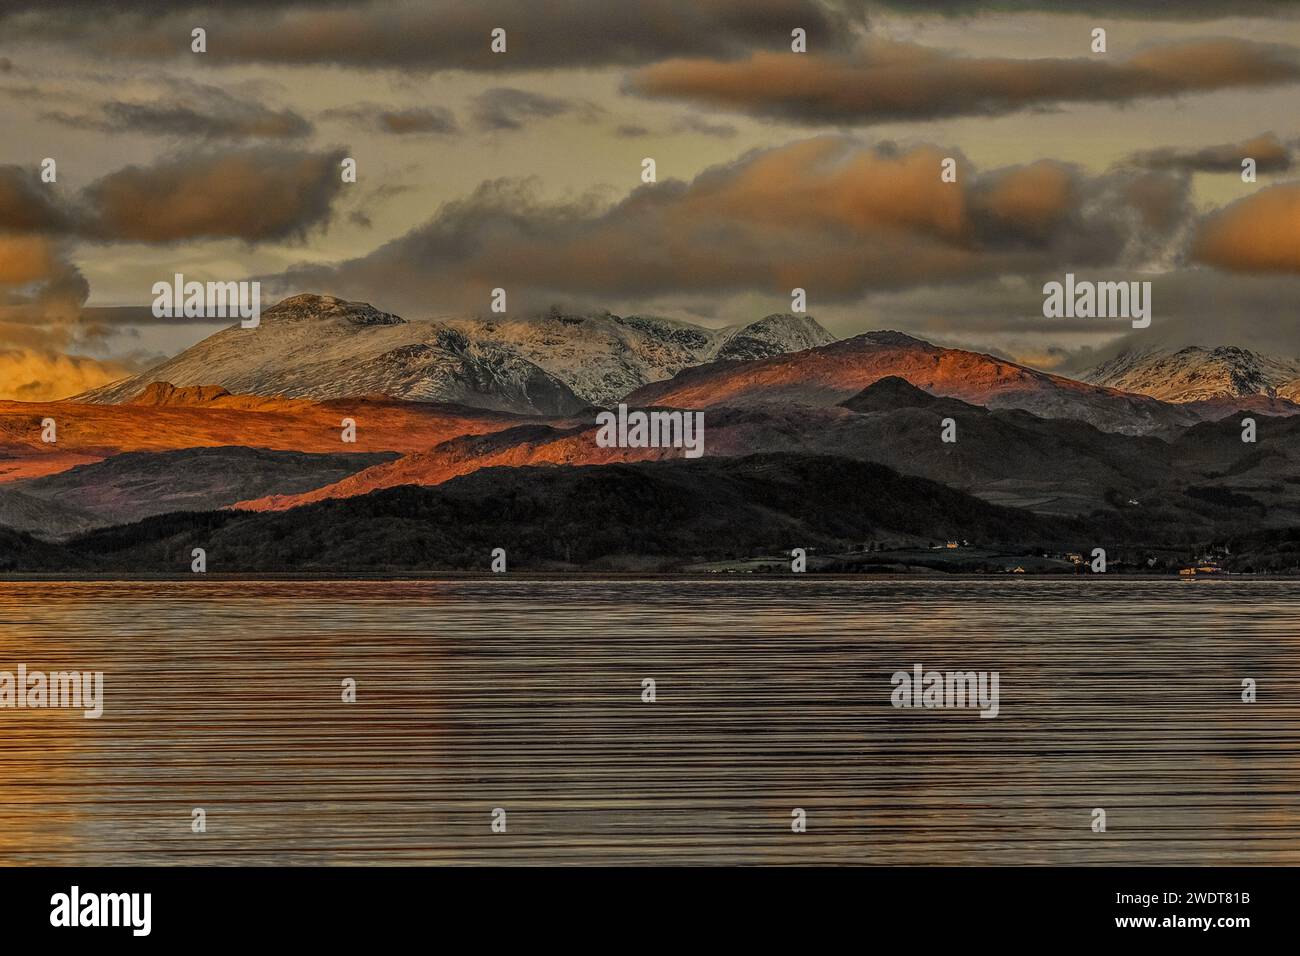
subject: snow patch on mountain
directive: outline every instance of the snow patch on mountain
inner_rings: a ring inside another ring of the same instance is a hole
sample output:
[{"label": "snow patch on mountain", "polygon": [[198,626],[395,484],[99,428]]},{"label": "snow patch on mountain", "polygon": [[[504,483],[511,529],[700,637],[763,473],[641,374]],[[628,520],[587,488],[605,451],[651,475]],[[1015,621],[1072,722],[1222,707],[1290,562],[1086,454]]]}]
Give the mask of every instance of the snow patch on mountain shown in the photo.
[{"label": "snow patch on mountain", "polygon": [[1257,395],[1293,397],[1300,378],[1300,360],[1265,355],[1233,346],[1210,348],[1193,346],[1176,350],[1153,348],[1128,350],[1093,369],[1084,376],[1084,381],[1141,394],[1174,403],[1186,403],[1221,398]]},{"label": "snow patch on mountain", "polygon": [[217,385],[233,393],[323,399],[378,393],[409,400],[453,402],[495,410],[551,415],[569,415],[590,404],[609,405],[647,383],[668,379],[682,369],[714,360],[758,358],[830,343],[835,338],[808,316],[772,315],[748,325],[710,329],[671,319],[637,316],[552,314],[534,318],[452,318],[412,322],[364,303],[349,302],[330,296],[303,294],[286,299],[264,312],[258,329],[225,328],[155,368],[78,396],[79,402],[116,403],[134,400],[154,381],[180,387]]},{"label": "snow patch on mountain", "polygon": [[514,352],[488,343],[469,341],[439,324],[410,322],[366,304],[345,302],[329,296],[297,295],[263,312],[261,324],[252,330],[234,326],[218,332],[153,369],[79,396],[77,400],[107,404],[130,401],[158,380],[178,387],[216,385],[236,394],[325,399],[381,393],[397,398],[459,403],[493,410],[554,415],[573,413],[586,404],[565,385]]},{"label": "snow patch on mountain", "polygon": [[594,405],[610,405],[647,383],[666,380],[686,368],[721,359],[744,360],[801,350],[835,341],[832,335],[808,316],[772,315],[748,325],[711,329],[680,321],[656,317],[604,315],[590,316],[555,313],[527,320],[451,319],[444,323],[473,341],[488,342],[522,356],[568,386],[578,395]]}]

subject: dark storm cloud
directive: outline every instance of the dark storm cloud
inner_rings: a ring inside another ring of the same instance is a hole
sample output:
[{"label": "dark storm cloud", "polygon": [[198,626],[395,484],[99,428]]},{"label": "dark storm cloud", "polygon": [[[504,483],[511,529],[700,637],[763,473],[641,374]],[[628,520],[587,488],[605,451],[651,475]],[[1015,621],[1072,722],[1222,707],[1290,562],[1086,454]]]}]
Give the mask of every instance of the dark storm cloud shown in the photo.
[{"label": "dark storm cloud", "polygon": [[176,11],[199,11],[219,14],[225,12],[251,9],[320,8],[338,7],[355,4],[357,0],[108,0],[45,0],[4,0],[0,5],[0,15],[39,12],[48,14],[73,13],[94,10],[98,13],[155,15]]},{"label": "dark storm cloud", "polygon": [[[964,166],[962,184],[940,182],[940,163],[951,151],[928,147],[871,149],[848,139],[825,137],[749,154],[736,162],[708,170],[689,183],[671,181],[639,188],[608,210],[588,202],[546,203],[526,183],[510,180],[489,181],[465,199],[445,204],[429,222],[363,256],[332,268],[309,267],[267,280],[281,288],[325,287],[348,297],[381,298],[407,309],[438,301],[443,307],[482,308],[492,287],[508,288],[516,307],[558,297],[631,298],[680,293],[783,292],[795,287],[814,289],[820,301],[850,301],[873,289],[902,288],[1072,265],[1109,265],[1163,239],[1124,199],[1136,176],[1122,171],[1094,178],[1064,164],[1038,163],[980,174]],[[1166,203],[1178,205],[1186,202],[1185,183],[1170,190]]]},{"label": "dark storm cloud", "polygon": [[307,137],[313,130],[311,123],[292,110],[275,110],[256,102],[234,96],[216,87],[176,82],[166,96],[147,102],[110,100],[81,113],[54,110],[42,114],[44,118],[78,128],[90,128],[109,133],[139,133],[191,139],[223,139],[240,140],[253,138],[282,139]]},{"label": "dark storm cloud", "polygon": [[475,124],[482,130],[520,130],[531,120],[548,118],[573,113],[590,120],[601,112],[600,108],[589,102],[550,96],[521,89],[500,87],[487,90],[474,98],[473,116]]},{"label": "dark storm cloud", "polygon": [[1021,59],[964,56],[907,43],[875,40],[852,55],[757,53],[738,60],[674,59],[644,67],[628,77],[627,90],[648,97],[669,98],[801,124],[860,123],[931,119],[968,115],[997,115],[1066,103],[1125,103],[1136,99],[1300,82],[1300,51],[1293,47],[1217,38],[1152,46],[1124,60],[1043,58]]},{"label": "dark storm cloud", "polygon": [[444,107],[416,107],[400,109],[388,108],[371,103],[362,103],[350,107],[327,110],[321,114],[322,118],[339,120],[382,132],[399,135],[418,134],[450,135],[460,132],[454,113]]},{"label": "dark storm cloud", "polygon": [[1074,15],[1103,15],[1137,19],[1209,20],[1230,17],[1273,17],[1295,15],[1297,11],[1294,0],[1168,0],[1072,0],[1067,6],[1056,0],[870,0],[870,10],[913,15],[971,16],[983,13],[1067,13]]},{"label": "dark storm cloud", "polygon": [[241,139],[248,138],[290,138],[305,137],[312,132],[312,125],[292,110],[272,111],[261,107],[225,115],[215,114],[179,104],[147,104],[112,102],[104,106],[109,126],[113,130],[164,134],[184,137]]},{"label": "dark storm cloud", "polygon": [[0,233],[36,233],[55,234],[68,231],[72,227],[73,215],[57,201],[57,186],[42,182],[35,168],[11,166],[0,166]]},{"label": "dark storm cloud", "polygon": [[339,169],[343,153],[319,154],[264,147],[216,153],[205,151],[165,160],[148,167],[131,166],[114,172],[89,185],[82,196],[87,209],[84,232],[95,238],[158,243],[200,238],[234,238],[252,242],[303,237],[308,230],[329,222],[332,202],[343,186]]},{"label": "dark storm cloud", "polygon": [[[1102,14],[1132,18],[1217,19],[1229,16],[1285,16],[1297,13],[1293,0],[1168,0],[1072,0],[1066,12],[1073,14]],[[970,16],[992,12],[1021,13],[1060,13],[1063,9],[1059,0],[864,0],[853,6],[876,12],[890,12],[911,15]],[[189,0],[113,0],[112,7],[118,13],[162,14],[179,10],[228,13],[256,9],[326,10],[359,5],[357,0]],[[0,13],[103,11],[104,0],[4,0]],[[760,3],[751,1],[751,6],[793,8],[811,5]],[[443,2],[440,8],[453,10],[461,4]]]},{"label": "dark storm cloud", "polygon": [[111,173],[88,186],[77,198],[65,204],[55,201],[52,185],[41,183],[34,172],[15,166],[0,167],[0,236],[7,236],[10,272],[48,273],[54,260],[46,240],[63,235],[107,241],[169,242],[200,238],[236,238],[250,242],[297,237],[329,220],[332,202],[342,186],[338,153],[318,154],[265,147],[221,152],[203,151],[163,160],[149,167],[130,166]]},{"label": "dark storm cloud", "polygon": [[[301,3],[236,3],[209,17],[208,59],[215,63],[246,62],[341,65],[372,68],[517,70],[641,64],[674,55],[733,56],[755,48],[788,48],[793,27],[806,29],[812,49],[843,49],[851,44],[853,25],[863,23],[862,0],[639,0],[625,3],[608,0],[375,0],[348,4],[305,1]],[[7,36],[77,44],[90,53],[134,59],[190,57],[190,30],[204,4],[129,2],[95,5],[95,18],[86,17],[87,4],[62,5],[21,2],[3,24]],[[494,55],[488,46],[492,29],[507,29],[507,53]]]},{"label": "dark storm cloud", "polygon": [[1293,165],[1290,145],[1282,143],[1273,133],[1266,133],[1243,142],[1219,145],[1197,149],[1183,149],[1165,148],[1136,153],[1127,160],[1130,164],[1160,170],[1170,169],[1191,172],[1241,172],[1243,158],[1255,159],[1257,172],[1272,172],[1288,170]]}]

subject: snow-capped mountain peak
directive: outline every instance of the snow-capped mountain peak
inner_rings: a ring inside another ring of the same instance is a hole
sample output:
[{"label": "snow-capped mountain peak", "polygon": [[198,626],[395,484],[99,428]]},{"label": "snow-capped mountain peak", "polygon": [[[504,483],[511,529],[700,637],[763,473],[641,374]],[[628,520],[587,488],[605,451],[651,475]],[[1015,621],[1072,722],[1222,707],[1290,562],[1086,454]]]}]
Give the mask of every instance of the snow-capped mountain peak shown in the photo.
[{"label": "snow-capped mountain peak", "polygon": [[405,320],[396,315],[378,310],[368,303],[352,302],[339,299],[333,296],[304,293],[284,299],[263,313],[263,319],[292,321],[297,320],[321,320],[338,319],[353,325],[368,326],[405,324]]},{"label": "snow-capped mountain peak", "polygon": [[1287,394],[1300,378],[1300,361],[1276,356],[1270,356],[1234,346],[1213,347],[1191,346],[1175,350],[1156,348],[1126,351],[1094,368],[1084,376],[1084,381],[1146,395],[1166,401],[1182,403],[1228,397]]},{"label": "snow-capped mountain peak", "polygon": [[729,360],[747,360],[806,349],[828,344],[836,339],[810,316],[785,313],[776,313],[741,327],[734,327],[714,358]]},{"label": "snow-capped mountain peak", "polygon": [[677,320],[640,316],[550,314],[536,317],[471,317],[410,321],[368,305],[325,295],[301,294],[284,300],[264,312],[258,329],[226,328],[154,368],[77,397],[83,402],[114,403],[132,400],[155,381],[178,386],[221,386],[233,393],[323,399],[379,393],[405,399],[448,402],[528,414],[569,415],[590,404],[610,405],[639,387],[671,377],[682,369],[720,359],[754,359],[825,344],[835,339],[809,316],[773,315],[746,325],[712,329]]}]

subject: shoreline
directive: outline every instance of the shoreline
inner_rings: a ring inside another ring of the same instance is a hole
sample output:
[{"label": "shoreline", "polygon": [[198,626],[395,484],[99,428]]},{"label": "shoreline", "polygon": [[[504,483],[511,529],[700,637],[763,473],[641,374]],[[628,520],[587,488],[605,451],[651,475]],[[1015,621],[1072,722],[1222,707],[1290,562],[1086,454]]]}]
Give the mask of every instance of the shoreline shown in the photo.
[{"label": "shoreline", "polygon": [[1182,583],[1212,581],[1300,581],[1300,574],[1218,574],[1189,577],[1166,574],[1117,573],[1097,574],[1072,574],[1058,573],[990,574],[936,571],[931,573],[893,573],[804,572],[800,573],[696,572],[529,571],[498,573],[475,571],[433,571],[429,572],[319,572],[181,573],[126,574],[119,572],[90,573],[12,572],[0,573],[0,583],[32,583],[171,582],[202,580],[228,582],[334,582],[465,581],[491,580],[516,581],[577,581],[582,582],[660,580],[713,582],[718,581],[779,580],[890,581],[993,580],[1078,581],[1102,579],[1142,581],[1166,581]]}]

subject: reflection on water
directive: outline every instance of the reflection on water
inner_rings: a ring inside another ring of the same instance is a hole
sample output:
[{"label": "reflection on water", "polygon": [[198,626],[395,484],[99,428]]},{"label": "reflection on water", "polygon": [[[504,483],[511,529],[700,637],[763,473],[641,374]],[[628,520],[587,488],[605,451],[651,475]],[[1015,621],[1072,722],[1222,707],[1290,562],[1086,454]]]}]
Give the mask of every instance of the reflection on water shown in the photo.
[{"label": "reflection on water", "polygon": [[[0,710],[0,863],[95,864],[205,863],[662,862],[993,864],[1300,864],[1300,585],[1294,582],[1083,580],[806,580],[612,581],[0,583],[0,668],[104,670],[106,711],[97,722],[64,711]],[[890,674],[919,662],[928,668],[1000,671],[1001,713],[892,709]],[[1108,833],[1091,832],[1091,808],[1106,808]],[[791,833],[793,807],[807,810],[808,833]],[[1241,703],[1241,680],[1258,681],[1258,702]],[[191,833],[191,809],[206,809],[207,833]],[[358,703],[341,703],[341,681],[357,680]],[[507,810],[507,833],[491,832],[494,807]],[[657,681],[657,702],[641,702],[644,677]]]}]

